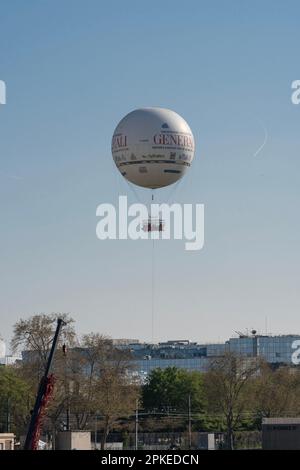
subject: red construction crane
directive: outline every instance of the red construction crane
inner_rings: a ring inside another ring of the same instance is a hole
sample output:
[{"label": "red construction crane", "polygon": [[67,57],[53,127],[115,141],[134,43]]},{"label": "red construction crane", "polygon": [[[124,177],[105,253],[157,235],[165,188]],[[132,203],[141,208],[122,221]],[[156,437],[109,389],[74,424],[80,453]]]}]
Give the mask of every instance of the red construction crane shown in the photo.
[{"label": "red construction crane", "polygon": [[60,332],[62,327],[66,323],[61,319],[57,319],[57,325],[50,352],[43,377],[40,382],[35,404],[32,414],[24,446],[24,450],[37,450],[40,435],[42,427],[42,424],[47,405],[53,394],[55,379],[54,375],[49,373],[50,371]]}]

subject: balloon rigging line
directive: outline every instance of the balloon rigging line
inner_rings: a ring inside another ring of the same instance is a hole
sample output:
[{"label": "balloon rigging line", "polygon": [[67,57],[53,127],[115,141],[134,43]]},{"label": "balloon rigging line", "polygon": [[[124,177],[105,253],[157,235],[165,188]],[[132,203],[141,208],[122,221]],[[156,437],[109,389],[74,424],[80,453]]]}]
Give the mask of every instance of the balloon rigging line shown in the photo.
[{"label": "balloon rigging line", "polygon": [[264,140],[262,144],[256,151],[253,155],[255,157],[259,154],[266,144],[268,139],[268,134],[267,130],[264,125],[263,125],[261,121],[260,123],[262,128],[263,128],[264,132]]},{"label": "balloon rigging line", "polygon": [[[155,266],[155,246],[154,242],[155,240],[153,236],[152,239],[152,251],[151,270],[152,270],[151,275],[151,329],[152,335],[151,333],[152,345],[154,342],[154,307],[155,283],[155,278],[154,274]],[[151,202],[155,201],[154,200],[154,190],[152,190]],[[151,216],[151,212],[149,216],[150,218]],[[152,230],[150,233],[151,233],[152,236]]]},{"label": "balloon rigging line", "polygon": [[130,189],[134,196],[137,202],[138,201],[140,204],[141,202],[140,198],[137,192],[134,187],[130,185],[127,179],[125,179],[126,183]]},{"label": "balloon rigging line", "polygon": [[179,187],[182,182],[182,179],[180,179],[174,184],[172,189],[171,190],[168,198],[166,202],[166,204],[169,204],[171,200],[171,203],[172,205],[174,201],[175,203],[175,197]]},{"label": "balloon rigging line", "polygon": [[[154,241],[155,241],[154,237],[151,236],[152,240],[151,255],[151,336],[152,344],[154,341],[154,315],[155,305],[154,301],[155,289],[155,246]],[[141,203],[141,201],[136,190],[131,186],[127,180],[125,180],[128,186],[132,192],[136,200]],[[152,190],[151,197],[151,199],[148,210],[148,218],[150,221],[151,217],[151,204],[154,200],[154,190]],[[150,236],[152,233],[152,231],[150,231]],[[177,183],[176,186],[177,188]],[[175,187],[174,190],[176,189]],[[172,191],[171,194],[172,196]]]},{"label": "balloon rigging line", "polygon": [[154,309],[155,305],[154,305],[155,285],[155,278],[154,274],[155,268],[155,250],[154,237],[152,240],[152,276],[151,283],[152,281],[151,294],[151,327],[152,335],[151,333],[152,345],[154,342]]}]

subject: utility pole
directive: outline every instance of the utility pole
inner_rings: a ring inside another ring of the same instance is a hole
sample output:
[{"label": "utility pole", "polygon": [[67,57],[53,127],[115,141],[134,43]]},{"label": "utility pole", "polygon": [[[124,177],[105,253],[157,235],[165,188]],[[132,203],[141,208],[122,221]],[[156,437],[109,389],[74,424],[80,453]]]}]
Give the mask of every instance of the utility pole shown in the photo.
[{"label": "utility pole", "polygon": [[136,408],[135,425],[135,450],[138,450],[138,411],[139,413],[138,406],[138,398],[136,401]]},{"label": "utility pole", "polygon": [[191,396],[189,393],[188,400],[188,423],[189,441],[189,449],[191,449],[192,445],[192,438],[191,421]]},{"label": "utility pole", "polygon": [[94,433],[94,441],[95,451],[97,448],[97,413],[95,414]]},{"label": "utility pole", "polygon": [[10,414],[10,398],[11,397],[7,396],[7,401],[6,418],[6,429],[7,433],[10,433],[10,421],[11,423]]},{"label": "utility pole", "polygon": [[69,400],[68,398],[67,411],[67,423],[66,428],[67,426],[67,431],[70,431],[70,411]]}]

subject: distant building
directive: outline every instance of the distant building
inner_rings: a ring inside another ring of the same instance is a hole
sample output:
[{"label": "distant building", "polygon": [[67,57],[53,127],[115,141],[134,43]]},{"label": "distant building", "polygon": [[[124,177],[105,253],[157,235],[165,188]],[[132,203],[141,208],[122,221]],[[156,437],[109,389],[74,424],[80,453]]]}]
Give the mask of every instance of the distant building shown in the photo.
[{"label": "distant building", "polygon": [[300,450],[300,418],[264,418],[262,424],[262,448],[265,450]]},{"label": "distant building", "polygon": [[156,344],[135,342],[131,344],[127,342],[122,344],[121,341],[116,347],[129,350],[131,351],[134,361],[141,377],[146,377],[150,371],[158,367],[163,368],[173,366],[190,370],[194,370],[202,372],[206,372],[216,358],[221,357],[227,352],[232,352],[247,358],[262,358],[268,363],[275,367],[281,365],[287,365],[294,366],[300,364],[300,335],[291,335],[269,336],[250,334],[231,338],[224,343],[201,344],[187,340],[176,340],[164,342]]},{"label": "distant building", "polygon": [[21,360],[22,358],[18,356],[8,355],[0,359],[0,365],[4,365],[6,366],[15,364],[16,362]]},{"label": "distant building", "polygon": [[0,433],[0,450],[14,450],[14,443],[15,435],[12,433]]},{"label": "distant building", "polygon": [[0,359],[5,357],[6,355],[6,345],[4,341],[0,338]]},{"label": "distant building", "polygon": [[6,352],[6,346],[5,342],[1,339],[0,340],[0,365],[11,365],[15,363],[16,361],[22,359],[18,356],[12,355],[7,355]]},{"label": "distant building", "polygon": [[[143,381],[153,369],[160,368],[175,367],[193,371],[207,372],[216,359],[224,356],[227,352],[231,352],[250,360],[253,358],[262,358],[274,368],[282,365],[293,366],[300,364],[300,335],[285,335],[275,336],[259,335],[254,332],[250,335],[245,335],[241,334],[237,337],[233,337],[223,343],[215,343],[203,344],[183,339],[171,340],[165,342],[155,343],[140,342],[136,339],[125,339],[111,340],[112,344],[117,348],[131,353],[132,360],[135,367],[135,372],[129,372],[134,380]],[[28,351],[22,351],[22,359],[29,362],[36,353]],[[83,356],[88,352],[83,348],[76,348]]]},{"label": "distant building", "polygon": [[125,345],[138,343],[140,341],[137,339],[113,339],[112,341],[113,345],[117,346],[120,345]]},{"label": "distant building", "polygon": [[56,437],[55,450],[91,450],[91,431],[62,431],[57,433]]}]

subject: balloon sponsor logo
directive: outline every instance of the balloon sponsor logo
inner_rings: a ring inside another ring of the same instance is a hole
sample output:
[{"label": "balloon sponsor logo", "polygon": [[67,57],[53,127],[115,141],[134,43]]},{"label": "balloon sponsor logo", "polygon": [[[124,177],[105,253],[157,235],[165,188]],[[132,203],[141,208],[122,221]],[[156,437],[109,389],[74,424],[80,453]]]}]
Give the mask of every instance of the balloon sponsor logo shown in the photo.
[{"label": "balloon sponsor logo", "polygon": [[171,133],[158,133],[160,134],[155,134],[153,138],[154,144],[158,145],[182,147],[194,150],[194,141],[192,137],[188,135],[177,134]]},{"label": "balloon sponsor logo", "polygon": [[[153,144],[156,145],[176,147],[181,148],[185,148],[194,151],[194,141],[192,136],[183,134],[169,133],[158,133],[153,136]],[[112,151],[117,151],[121,149],[124,149],[128,147],[128,139],[127,135],[119,134],[115,134],[112,139]],[[148,138],[143,140],[140,140],[140,142],[148,142]]]},{"label": "balloon sponsor logo", "polygon": [[141,203],[136,203],[128,205],[127,196],[119,196],[118,207],[108,203],[103,203],[99,204],[96,210],[96,216],[100,218],[96,227],[96,235],[99,240],[156,240],[185,240],[185,250],[190,251],[200,251],[204,246],[204,204],[184,204],[174,203],[170,205],[165,203],[160,204],[152,203],[150,208]]},{"label": "balloon sponsor logo", "polygon": [[115,151],[121,149],[123,149],[127,147],[127,136],[122,134],[117,134],[113,136],[112,143],[112,150]]},{"label": "balloon sponsor logo", "polygon": [[4,81],[0,80],[0,105],[2,105],[6,104],[6,85]]},{"label": "balloon sponsor logo", "polygon": [[300,80],[295,80],[294,82],[293,80],[291,87],[294,91],[293,91],[291,96],[291,100],[294,105],[299,105],[300,103]]}]

